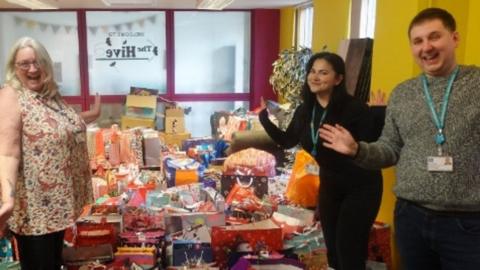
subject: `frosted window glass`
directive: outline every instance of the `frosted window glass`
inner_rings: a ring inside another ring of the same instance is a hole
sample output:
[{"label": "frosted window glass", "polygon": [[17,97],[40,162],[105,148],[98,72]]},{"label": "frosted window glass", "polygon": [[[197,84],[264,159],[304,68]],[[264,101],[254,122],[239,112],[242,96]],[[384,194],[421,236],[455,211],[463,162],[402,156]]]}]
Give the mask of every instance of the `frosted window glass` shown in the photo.
[{"label": "frosted window glass", "polygon": [[95,12],[86,13],[87,23],[89,88],[91,93],[98,92],[103,95],[121,95],[128,94],[131,86],[156,89],[162,93],[166,93],[166,59],[165,12],[146,11],[124,12]]},{"label": "frosted window glass", "polygon": [[64,96],[80,96],[79,54],[77,24],[77,17],[75,12],[0,12],[0,72],[1,76],[0,83],[3,84],[5,77],[5,63],[12,46],[20,37],[29,36],[36,39],[44,45],[52,58],[55,78],[60,88],[60,93]]},{"label": "frosted window glass", "polygon": [[225,111],[230,112],[236,109],[241,108],[249,108],[249,102],[245,101],[234,101],[212,102],[207,102],[203,101],[201,102],[179,102],[179,106],[185,108],[192,107],[191,112],[185,116],[185,127],[188,133],[189,131],[192,137],[212,136],[210,117],[214,112],[219,111]]},{"label": "frosted window glass", "polygon": [[250,12],[194,12],[180,11],[174,13],[175,59],[175,93],[248,93],[250,84]]}]

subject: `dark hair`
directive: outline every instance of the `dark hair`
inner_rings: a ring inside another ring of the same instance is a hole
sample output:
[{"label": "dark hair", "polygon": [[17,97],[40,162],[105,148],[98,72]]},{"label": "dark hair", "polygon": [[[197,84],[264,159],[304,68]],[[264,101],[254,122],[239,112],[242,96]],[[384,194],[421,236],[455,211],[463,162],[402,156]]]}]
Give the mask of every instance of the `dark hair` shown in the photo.
[{"label": "dark hair", "polygon": [[348,95],[345,84],[345,64],[342,58],[338,55],[334,53],[328,52],[321,52],[313,55],[309,60],[306,66],[306,70],[305,81],[302,88],[302,95],[305,111],[305,115],[309,120],[311,116],[309,113],[311,112],[316,101],[316,97],[314,93],[312,93],[308,84],[308,75],[312,68],[315,61],[322,59],[326,61],[331,65],[337,76],[342,75],[343,79],[338,85],[334,86],[330,99],[329,104],[329,110],[334,112],[341,108],[343,101]]},{"label": "dark hair", "polygon": [[421,11],[414,17],[410,23],[408,30],[408,35],[410,38],[410,33],[413,27],[422,23],[426,21],[437,19],[441,20],[441,21],[445,28],[449,29],[452,32],[456,31],[456,22],[453,16],[447,11],[443,9],[439,8],[428,8]]}]

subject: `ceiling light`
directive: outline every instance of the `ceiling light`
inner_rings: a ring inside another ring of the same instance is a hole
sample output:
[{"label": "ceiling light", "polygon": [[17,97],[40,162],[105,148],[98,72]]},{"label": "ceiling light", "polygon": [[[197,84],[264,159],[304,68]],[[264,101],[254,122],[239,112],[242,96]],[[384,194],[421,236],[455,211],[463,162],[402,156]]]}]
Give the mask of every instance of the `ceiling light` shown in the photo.
[{"label": "ceiling light", "polygon": [[232,3],[233,3],[234,0],[197,0],[197,9],[204,9],[217,10],[221,10],[223,9]]},{"label": "ceiling light", "polygon": [[102,1],[106,6],[125,5],[153,5],[153,0],[102,0]]},{"label": "ceiling light", "polygon": [[18,5],[29,8],[33,10],[38,9],[58,9],[58,7],[45,3],[39,0],[5,0],[9,3]]}]

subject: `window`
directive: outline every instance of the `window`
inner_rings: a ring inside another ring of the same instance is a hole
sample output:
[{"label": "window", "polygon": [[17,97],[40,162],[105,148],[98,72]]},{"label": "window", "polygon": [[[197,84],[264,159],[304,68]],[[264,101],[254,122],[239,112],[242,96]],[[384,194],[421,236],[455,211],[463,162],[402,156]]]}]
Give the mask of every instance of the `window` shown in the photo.
[{"label": "window", "polygon": [[373,38],[374,36],[375,24],[376,0],[363,0],[362,3],[361,9],[360,24],[360,38]]},{"label": "window", "polygon": [[[187,99],[179,104],[185,107],[191,107],[191,113],[185,117],[186,129],[194,136],[207,136],[212,134],[210,128],[210,116],[216,111],[231,111],[243,106],[247,109],[249,103],[244,100],[245,95],[240,94],[250,93],[250,46],[251,42],[250,27],[250,12],[235,11],[215,12],[178,11],[174,13],[174,49],[175,74],[173,100],[181,100],[178,95],[187,95]],[[204,96],[200,101],[196,98],[200,95]],[[219,101],[216,95],[222,95]]]},{"label": "window", "polygon": [[[268,90],[268,75],[271,71],[271,64],[277,56],[276,50],[272,50],[279,25],[270,25],[270,21],[264,18],[277,18],[279,11],[229,11],[143,10],[139,11],[111,10],[77,10],[73,11],[26,11],[22,12],[0,11],[0,61],[4,64],[11,45],[22,36],[31,36],[44,44],[54,61],[55,77],[60,86],[60,92],[77,111],[86,110],[93,101],[95,93],[102,95],[102,114],[97,121],[103,128],[120,121],[126,96],[132,86],[159,90],[161,97],[177,102],[181,106],[191,108],[191,114],[187,115],[185,123],[188,131],[194,136],[205,136],[211,134],[209,122],[210,116],[214,111],[232,111],[242,107],[248,109],[250,102],[258,103],[261,95],[252,93],[252,88],[259,92]],[[163,103],[159,101],[158,115],[163,113]],[[157,127],[163,128],[161,117],[157,121]],[[0,73],[5,74],[4,65],[0,65]]]},{"label": "window", "polygon": [[54,75],[59,86],[60,92],[63,96],[80,96],[81,90],[80,84],[79,59],[79,45],[77,27],[77,17],[75,12],[0,12],[0,19],[0,56],[0,74],[2,74],[0,81],[4,80],[6,57],[7,59],[11,47],[18,38],[25,36],[29,36],[38,40],[46,47],[53,61]]},{"label": "window", "polygon": [[128,94],[131,86],[155,89],[159,89],[161,94],[166,92],[166,56],[165,13],[152,11],[120,12],[86,12],[87,26],[89,91],[97,91],[103,95],[123,95]]},{"label": "window", "polygon": [[312,46],[313,19],[313,11],[314,13],[313,4],[310,2],[300,6],[296,10],[296,47],[304,47],[311,48]]},{"label": "window", "polygon": [[212,134],[210,119],[210,117],[214,112],[219,111],[225,111],[230,112],[235,110],[239,108],[249,108],[249,102],[235,101],[210,101],[208,102],[182,102],[178,105],[185,108],[191,108],[191,113],[185,116],[185,128],[194,136],[211,136]]},{"label": "window", "polygon": [[351,17],[350,38],[374,38],[375,23],[376,9],[376,0],[352,0]]},{"label": "window", "polygon": [[181,94],[190,93],[248,93],[250,89],[250,12],[175,12],[174,19],[175,47],[175,93]]}]

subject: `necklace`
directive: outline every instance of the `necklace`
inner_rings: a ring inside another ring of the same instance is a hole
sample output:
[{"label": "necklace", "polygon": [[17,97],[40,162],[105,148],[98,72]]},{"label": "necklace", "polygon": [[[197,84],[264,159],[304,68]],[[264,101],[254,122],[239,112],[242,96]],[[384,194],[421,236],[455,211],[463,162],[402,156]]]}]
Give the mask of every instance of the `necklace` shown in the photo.
[{"label": "necklace", "polygon": [[71,126],[70,130],[71,130],[74,140],[77,144],[85,143],[86,139],[84,135],[85,133],[84,125],[80,124],[83,122],[79,122],[74,119],[68,112],[68,108],[66,106],[62,106],[58,99],[54,98],[54,103],[55,101],[56,107],[51,105],[53,105],[54,104],[49,104],[49,101],[37,94],[35,97],[47,108],[59,115],[68,121],[68,122]]},{"label": "necklace", "polygon": [[71,125],[76,126],[77,126],[77,121],[70,116],[66,110],[67,109],[64,105],[63,107],[58,100],[59,99],[54,98],[54,101],[56,105],[56,108],[41,96],[40,95],[36,95],[36,97],[44,106],[63,117],[63,118],[67,119],[67,120]]}]

